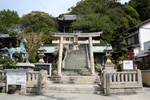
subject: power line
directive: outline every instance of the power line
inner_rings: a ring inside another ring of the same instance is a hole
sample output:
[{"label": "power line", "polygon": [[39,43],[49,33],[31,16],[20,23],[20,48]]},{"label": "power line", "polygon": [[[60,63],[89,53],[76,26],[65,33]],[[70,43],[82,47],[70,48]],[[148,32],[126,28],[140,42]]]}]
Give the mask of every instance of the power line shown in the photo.
[{"label": "power line", "polygon": [[45,7],[40,1],[41,0],[37,0],[40,5],[49,13],[49,12]]}]

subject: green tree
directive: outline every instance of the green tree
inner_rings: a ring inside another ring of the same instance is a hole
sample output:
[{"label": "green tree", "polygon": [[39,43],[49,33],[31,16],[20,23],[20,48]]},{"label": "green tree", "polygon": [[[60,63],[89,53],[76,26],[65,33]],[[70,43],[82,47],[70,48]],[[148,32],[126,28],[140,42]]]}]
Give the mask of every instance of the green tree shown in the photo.
[{"label": "green tree", "polygon": [[80,2],[78,2],[76,6],[69,9],[70,10],[70,14],[75,14],[79,16],[80,16],[78,20],[72,23],[72,28],[75,30],[81,30],[85,32],[94,32],[101,31],[105,32],[101,35],[100,39],[101,37],[102,42],[107,42],[109,43],[113,41],[113,36],[114,36],[122,32],[139,23],[139,16],[135,9],[130,6],[124,5],[118,2],[116,1],[118,0],[83,0]]},{"label": "green tree", "polygon": [[144,21],[150,18],[150,0],[130,0],[129,3],[129,5],[133,7],[135,9],[137,9],[135,10],[139,13],[141,21]]},{"label": "green tree", "polygon": [[20,20],[19,23],[21,27],[24,32],[24,33],[29,32],[34,32],[38,33],[42,32],[44,33],[43,38],[44,36],[44,43],[48,43],[52,42],[49,40],[53,39],[51,35],[49,35],[51,31],[52,32],[58,32],[58,24],[56,20],[57,19],[48,14],[44,12],[36,11],[32,11],[32,12],[28,14],[23,16]]},{"label": "green tree", "polygon": [[17,28],[17,25],[15,24],[17,24],[19,20],[19,16],[17,12],[16,11],[12,11],[8,9],[8,10],[3,9],[5,10],[1,11],[0,12],[0,34],[4,33],[7,34],[9,33],[12,34],[16,32],[12,31],[14,28]]}]

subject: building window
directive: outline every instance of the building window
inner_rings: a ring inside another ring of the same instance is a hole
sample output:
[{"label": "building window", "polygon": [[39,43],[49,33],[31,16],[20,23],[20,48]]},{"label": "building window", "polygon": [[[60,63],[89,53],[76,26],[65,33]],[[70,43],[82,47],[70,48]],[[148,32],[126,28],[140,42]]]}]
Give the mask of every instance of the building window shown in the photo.
[{"label": "building window", "polygon": [[138,44],[139,42],[138,34],[136,34],[127,38],[126,39],[127,45],[129,45]]}]

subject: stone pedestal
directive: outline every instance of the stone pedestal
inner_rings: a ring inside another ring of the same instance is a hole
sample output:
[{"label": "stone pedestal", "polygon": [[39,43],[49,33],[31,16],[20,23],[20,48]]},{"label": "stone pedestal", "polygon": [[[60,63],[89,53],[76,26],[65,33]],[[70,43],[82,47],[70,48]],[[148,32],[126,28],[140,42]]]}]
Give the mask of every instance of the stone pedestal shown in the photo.
[{"label": "stone pedestal", "polygon": [[30,63],[17,63],[17,66],[16,64],[17,68],[22,69],[29,69],[33,70],[35,66],[34,64]]},{"label": "stone pedestal", "polygon": [[105,65],[105,69],[106,73],[116,73],[116,69],[114,69],[114,66],[116,66],[112,63],[106,63]]}]

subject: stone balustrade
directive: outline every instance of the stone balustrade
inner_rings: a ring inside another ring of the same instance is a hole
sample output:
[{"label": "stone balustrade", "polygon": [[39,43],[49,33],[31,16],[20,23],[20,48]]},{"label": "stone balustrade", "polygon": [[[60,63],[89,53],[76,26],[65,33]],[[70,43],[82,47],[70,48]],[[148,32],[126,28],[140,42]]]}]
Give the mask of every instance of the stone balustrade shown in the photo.
[{"label": "stone balustrade", "polygon": [[39,86],[42,90],[43,91],[44,91],[46,87],[47,77],[47,71],[43,70],[39,71],[28,71],[27,74],[27,92],[34,93],[36,93],[39,89],[38,90]]},{"label": "stone balustrade", "polygon": [[30,71],[28,72],[27,73],[27,82],[33,82],[38,81],[38,79],[39,71]]},{"label": "stone balustrade", "polygon": [[[137,88],[138,89],[142,89],[142,84],[141,71],[139,70],[135,71],[122,72],[110,73],[106,73],[104,70],[102,77],[102,85],[104,89],[104,93],[106,93],[106,88],[107,88],[106,84],[107,82],[105,81],[109,81],[110,83],[109,82],[110,86],[109,85],[110,89],[110,93],[114,93],[127,92],[135,92]],[[105,77],[108,75],[109,75],[109,80]]]},{"label": "stone balustrade", "polygon": [[[26,85],[26,89],[28,93],[37,93],[38,87],[38,86],[42,86],[41,87],[42,92],[45,90],[47,81],[47,71],[43,70],[39,71],[28,71],[26,75],[26,80],[27,78]],[[5,85],[6,81],[6,74],[8,74],[4,71],[0,70],[0,86],[4,87],[3,91],[4,89],[5,91],[6,83]]]},{"label": "stone balustrade", "polygon": [[135,72],[120,72],[116,73],[110,74],[110,82],[113,83],[113,82],[117,83],[118,81],[118,83],[123,82],[121,83],[126,82],[137,82],[137,73]]}]

